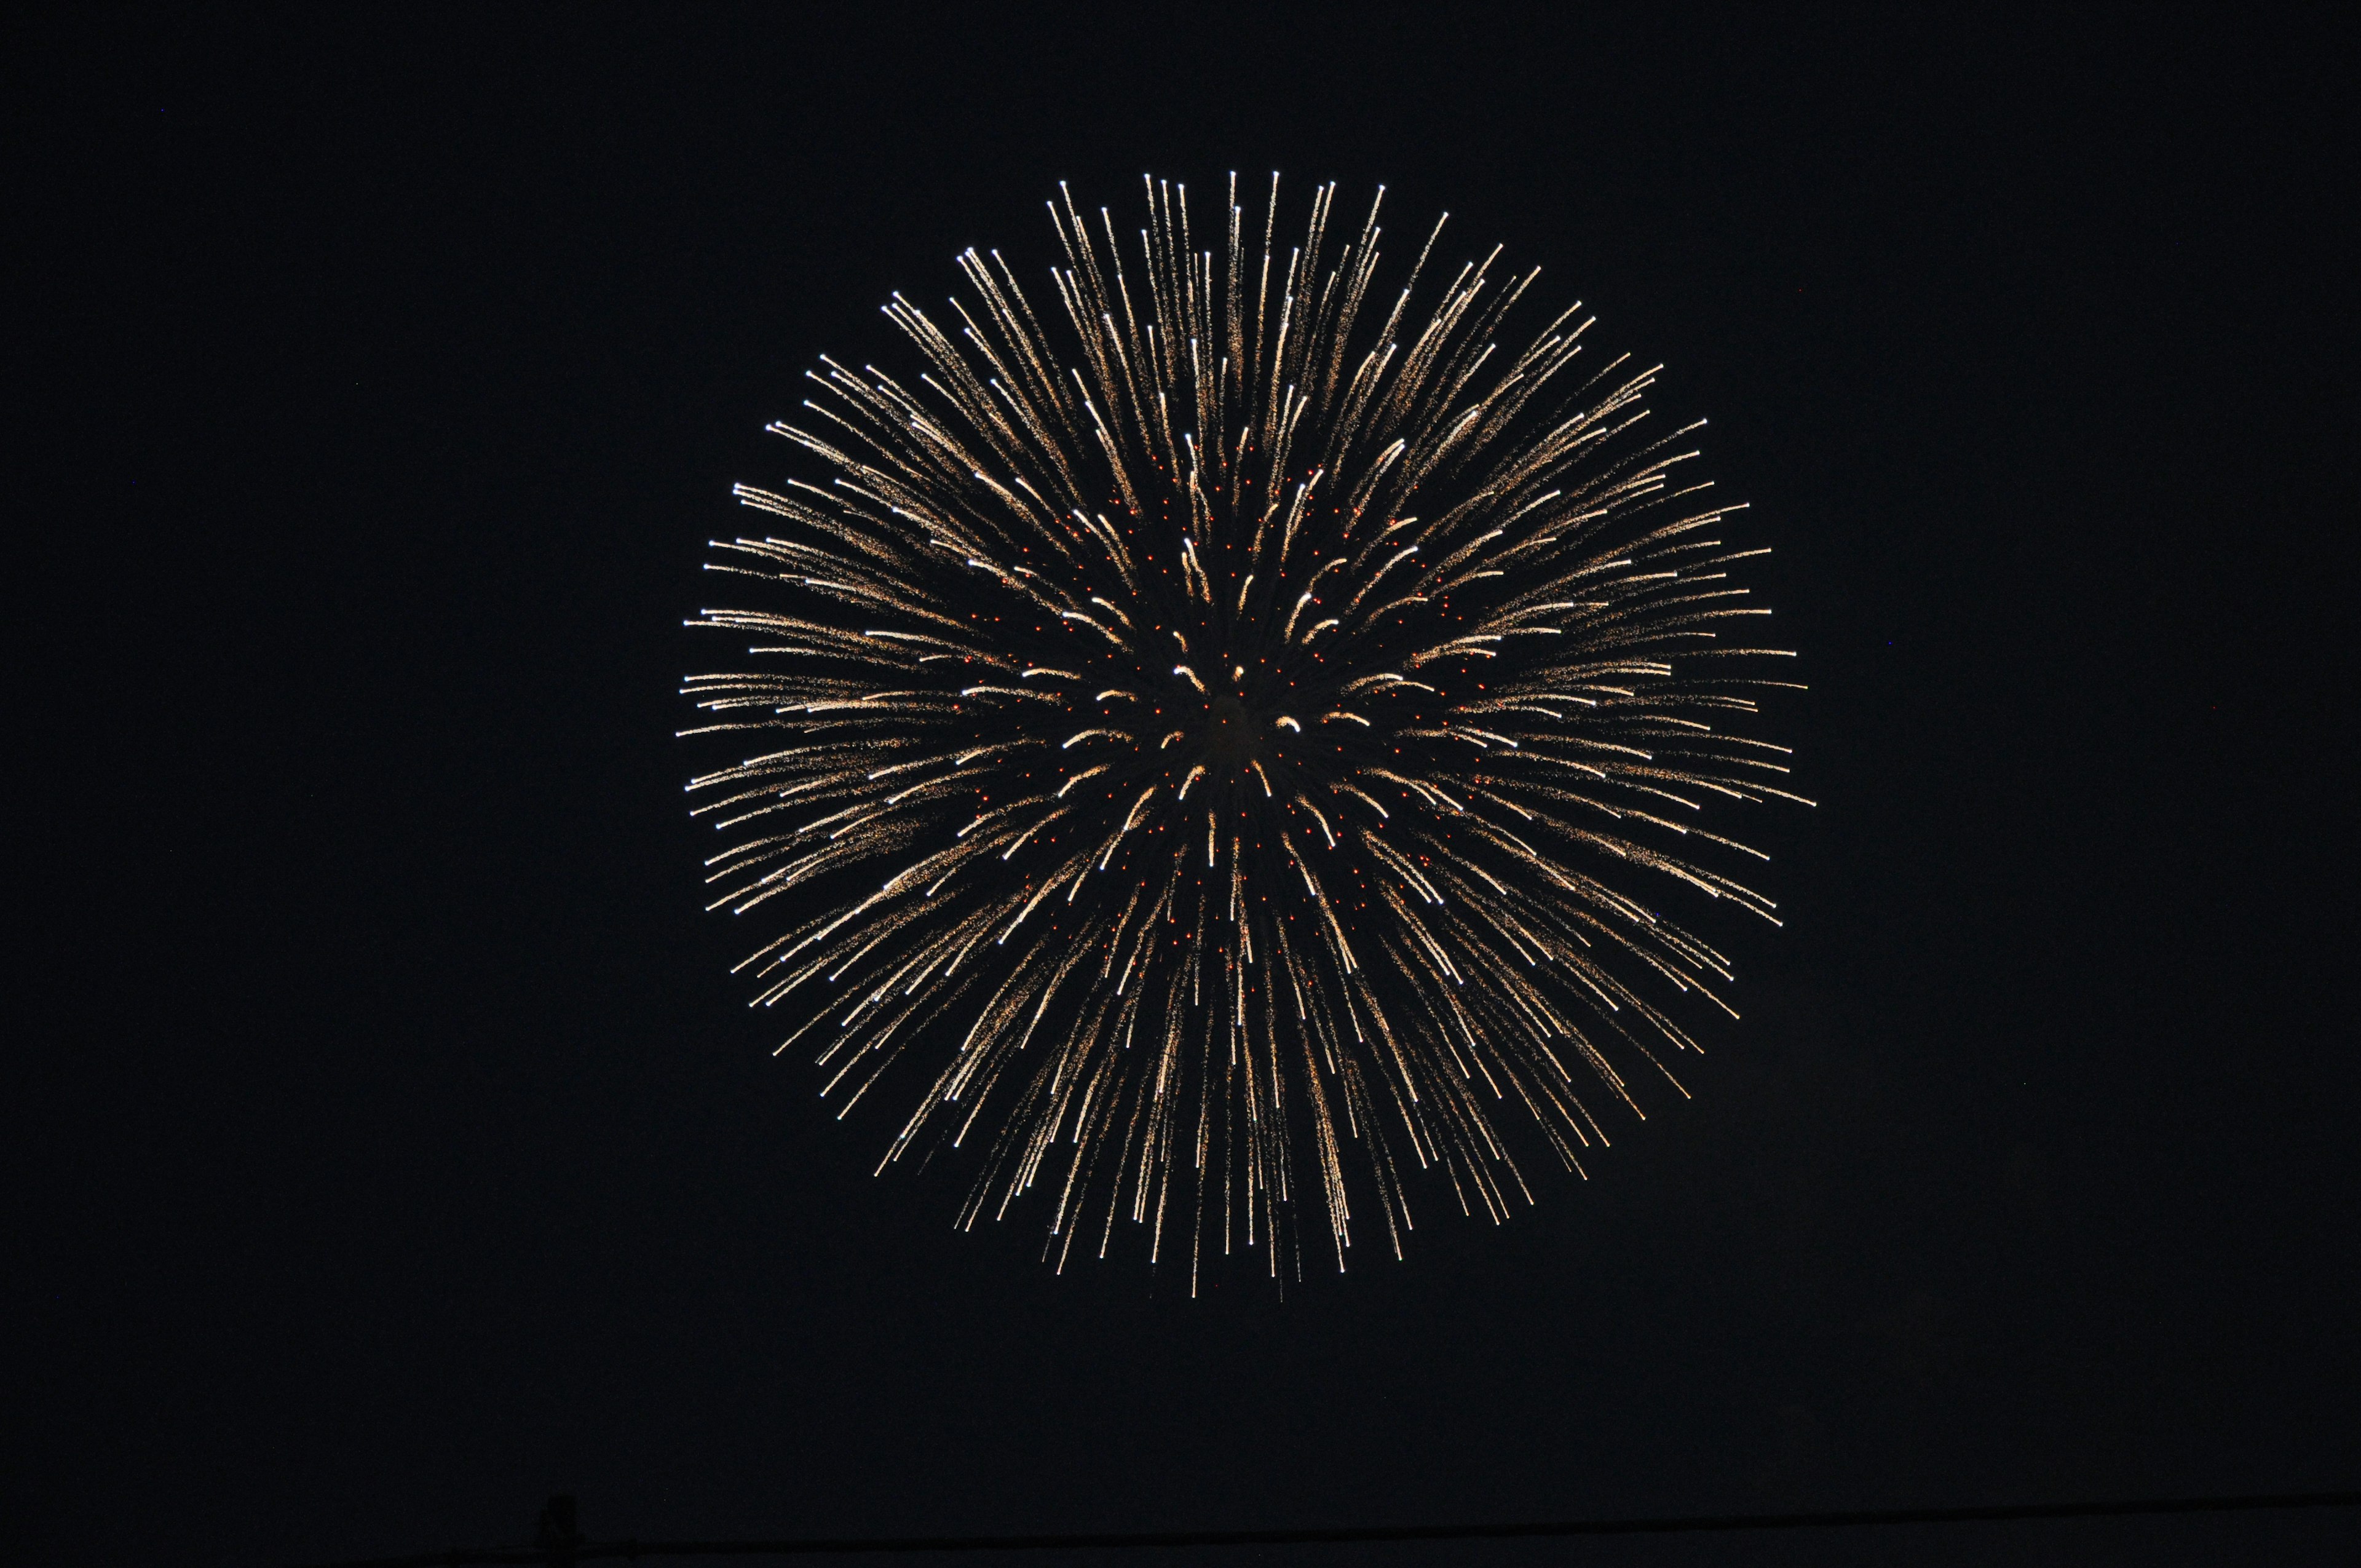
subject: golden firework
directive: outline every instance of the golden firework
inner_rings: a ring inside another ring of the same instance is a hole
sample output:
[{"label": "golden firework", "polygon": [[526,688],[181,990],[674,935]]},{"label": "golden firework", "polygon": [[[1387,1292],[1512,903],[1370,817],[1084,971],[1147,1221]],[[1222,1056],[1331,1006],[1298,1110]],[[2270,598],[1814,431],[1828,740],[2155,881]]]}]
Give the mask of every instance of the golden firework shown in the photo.
[{"label": "golden firework", "polygon": [[731,846],[708,862],[722,909],[787,916],[749,960],[764,1005],[796,1000],[832,1093],[851,1108],[898,1063],[923,1091],[884,1162],[939,1141],[988,1145],[962,1224],[1040,1191],[1060,1266],[1078,1243],[1104,1255],[1119,1219],[1145,1228],[1152,1259],[1184,1243],[1193,1288],[1205,1250],[1262,1249],[1278,1274],[1308,1216],[1344,1265],[1361,1199],[1399,1255],[1411,1220],[1408,1166],[1442,1170],[1462,1206],[1500,1218],[1531,1195],[1509,1124],[1530,1124],[1568,1168],[1605,1135],[1591,1100],[1637,1106],[1623,1072],[1695,1044],[1641,988],[1719,1000],[1724,956],[1653,908],[1648,888],[1675,885],[1772,919],[1771,902],[1692,856],[1757,852],[1698,826],[1708,809],[1787,798],[1785,750],[1728,729],[1755,715],[1763,648],[1730,641],[1753,616],[1720,526],[1733,510],[1683,477],[1694,425],[1649,440],[1642,400],[1655,374],[1618,358],[1579,376],[1587,319],[1565,310],[1510,355],[1499,334],[1538,272],[1497,276],[1499,250],[1433,280],[1439,221],[1399,289],[1378,290],[1381,189],[1356,236],[1330,255],[1335,186],[1317,190],[1301,243],[1278,246],[1276,176],[1256,236],[1233,176],[1218,245],[1197,245],[1184,186],[1148,180],[1147,225],[1129,238],[1060,189],[1052,303],[1040,312],[997,251],[958,258],[970,291],[939,321],[896,294],[884,312],[925,360],[915,379],[822,359],[801,417],[769,427],[807,455],[807,478],[735,491],[774,531],[715,545],[767,609],[708,609],[691,624],[752,636],[752,667],[690,678],[685,691],[715,719],[688,734],[757,732],[763,750],[688,786]]}]

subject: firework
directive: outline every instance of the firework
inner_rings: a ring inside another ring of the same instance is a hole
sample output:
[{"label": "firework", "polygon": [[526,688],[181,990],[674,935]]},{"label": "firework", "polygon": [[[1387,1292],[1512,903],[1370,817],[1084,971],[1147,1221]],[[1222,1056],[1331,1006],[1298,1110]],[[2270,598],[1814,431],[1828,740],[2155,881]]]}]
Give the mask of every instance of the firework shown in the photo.
[{"label": "firework", "polygon": [[1126,235],[1065,192],[1049,208],[1063,259],[1032,294],[996,251],[958,258],[969,291],[935,317],[896,294],[884,310],[924,360],[914,378],[822,359],[797,419],[769,427],[805,453],[805,478],[735,491],[771,532],[714,545],[762,609],[706,610],[693,624],[754,638],[749,671],[691,676],[685,690],[715,720],[686,733],[755,732],[755,755],[693,780],[694,809],[732,838],[708,866],[721,908],[782,922],[747,963],[764,1005],[793,1002],[810,1016],[779,1049],[807,1042],[846,1111],[888,1078],[919,1095],[879,1168],[948,1144],[983,1149],[961,1224],[1039,1195],[1055,1260],[1107,1250],[1119,1221],[1141,1227],[1153,1259],[1257,1248],[1279,1273],[1318,1234],[1341,1266],[1366,1215],[1400,1255],[1414,1169],[1441,1170],[1461,1207],[1499,1219],[1532,1195],[1516,1148],[1546,1149],[1571,1170],[1607,1137],[1594,1102],[1641,1109],[1627,1077],[1696,1046],[1655,998],[1717,997],[1728,961],[1654,907],[1669,889],[1773,918],[1770,901],[1701,861],[1757,853],[1698,826],[1708,809],[1788,798],[1784,749],[1733,733],[1767,685],[1743,588],[1707,484],[1686,481],[1690,427],[1649,440],[1642,400],[1654,375],[1619,358],[1585,372],[1579,305],[1507,351],[1502,331],[1538,274],[1500,275],[1498,250],[1444,277],[1438,221],[1402,280],[1380,285],[1378,205],[1334,253],[1335,186],[1316,190],[1301,241],[1277,239],[1278,181],[1253,214],[1232,180],[1218,235],[1195,235],[1185,187],[1150,179],[1146,227]]}]

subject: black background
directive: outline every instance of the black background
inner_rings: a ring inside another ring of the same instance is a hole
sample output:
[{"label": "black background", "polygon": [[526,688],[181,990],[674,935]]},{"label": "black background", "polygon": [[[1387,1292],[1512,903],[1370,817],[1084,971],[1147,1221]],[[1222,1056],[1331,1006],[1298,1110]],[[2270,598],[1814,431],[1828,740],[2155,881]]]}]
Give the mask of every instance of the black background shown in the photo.
[{"label": "black background", "polygon": [[[1642,10],[1644,25],[1556,12],[909,14],[866,6],[767,10],[95,14],[12,45],[18,390],[16,527],[20,964],[7,1099],[9,1420],[23,1441],[6,1532],[50,1562],[272,1563],[522,1539],[544,1493],[577,1489],[592,1536],[1206,1528],[1958,1503],[2361,1484],[2351,944],[2350,603],[2360,440],[2347,69],[2305,27],[1946,12],[1942,26]],[[1194,1302],[1134,1257],[1051,1276],[1034,1218],[954,1234],[957,1173],[869,1178],[890,1116],[835,1123],[726,971],[749,933],[704,915],[675,685],[727,652],[689,633],[706,539],[745,527],[726,488],[787,471],[761,424],[791,410],[813,356],[899,354],[874,309],[891,288],[939,300],[962,245],[998,245],[1039,277],[1055,181],[1126,212],[1147,169],[1213,191],[1269,171],[1389,194],[1395,246],[1444,207],[1463,252],[1501,242],[1599,313],[1601,344],[1667,364],[1656,407],[1711,418],[1710,463],[1776,556],[1761,578],[1815,689],[1779,718],[1818,806],[1767,827],[1784,932],[1730,929],[1745,1024],[1715,1029],[1693,1089],[1505,1228],[1455,1219],[1288,1296],[1236,1280]],[[2352,1514],[1565,1546],[1236,1553],[1270,1562],[2324,1561],[2361,1534]]]}]

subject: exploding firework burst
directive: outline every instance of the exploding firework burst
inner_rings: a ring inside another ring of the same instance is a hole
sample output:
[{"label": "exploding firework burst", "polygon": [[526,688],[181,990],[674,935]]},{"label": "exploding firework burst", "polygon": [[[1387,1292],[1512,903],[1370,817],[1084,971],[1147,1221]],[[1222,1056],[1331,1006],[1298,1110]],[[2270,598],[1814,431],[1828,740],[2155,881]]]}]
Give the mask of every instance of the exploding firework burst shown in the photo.
[{"label": "exploding firework burst", "polygon": [[1605,1135],[1593,1102],[1639,1108],[1625,1073],[1695,1046],[1650,992],[1717,998],[1725,958],[1653,907],[1670,887],[1771,918],[1771,903],[1699,860],[1756,852],[1697,826],[1706,809],[1784,798],[1784,749],[1728,731],[1754,714],[1765,649],[1731,642],[1752,616],[1719,526],[1731,510],[1684,478],[1687,429],[1647,440],[1641,400],[1653,376],[1619,358],[1583,376],[1581,308],[1557,314],[1512,356],[1497,343],[1537,273],[1497,277],[1498,254],[1437,277],[1438,222],[1402,282],[1380,287],[1378,206],[1332,258],[1334,185],[1315,191],[1301,243],[1276,242],[1277,178],[1258,215],[1230,192],[1219,242],[1199,248],[1183,187],[1149,181],[1147,227],[1127,237],[1060,190],[1052,303],[1038,308],[997,251],[958,258],[971,292],[939,321],[896,294],[885,313],[926,361],[915,382],[822,359],[803,417],[770,427],[807,454],[809,479],[735,492],[774,532],[715,545],[767,608],[708,610],[690,624],[755,637],[756,671],[692,676],[686,691],[717,720],[687,733],[757,731],[758,753],[692,781],[697,810],[735,837],[708,864],[724,908],[785,918],[749,960],[765,1004],[801,999],[827,1086],[849,1109],[899,1064],[921,1093],[884,1163],[945,1143],[988,1146],[961,1223],[1042,1194],[1054,1258],[1106,1249],[1119,1219],[1144,1227],[1155,1258],[1259,1248],[1276,1273],[1323,1229],[1339,1264],[1370,1209],[1398,1256],[1411,1217],[1406,1177],[1439,1167],[1461,1206],[1499,1218],[1532,1194],[1511,1143],[1545,1146],[1570,1169]]}]

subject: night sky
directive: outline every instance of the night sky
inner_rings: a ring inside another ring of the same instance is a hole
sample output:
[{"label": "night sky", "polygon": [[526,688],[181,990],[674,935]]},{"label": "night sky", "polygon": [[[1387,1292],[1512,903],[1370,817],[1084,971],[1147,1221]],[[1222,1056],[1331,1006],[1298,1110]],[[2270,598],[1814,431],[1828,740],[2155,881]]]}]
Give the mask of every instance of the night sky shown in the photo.
[{"label": "night sky", "polygon": [[[11,56],[17,738],[16,1014],[5,1080],[9,1542],[44,1563],[269,1564],[523,1540],[545,1495],[573,1489],[594,1538],[1235,1528],[2058,1500],[2361,1486],[2353,948],[2352,612],[2361,424],[2349,55],[2252,12],[2236,31],[1979,13],[1891,27],[1671,14],[1575,26],[1442,6],[1409,20],[1025,15],[951,25],[862,5],[755,11],[83,16],[15,37]],[[1287,1293],[1233,1277],[1199,1300],[1133,1254],[1052,1275],[1037,1216],[956,1233],[964,1169],[870,1175],[895,1110],[834,1121],[781,1015],[745,1009],[747,927],[701,913],[710,835],[686,817],[681,676],[730,652],[680,623],[711,599],[705,541],[750,528],[728,488],[796,472],[763,424],[793,411],[817,355],[911,364],[876,309],[892,289],[939,302],[971,243],[1042,276],[1055,181],[1126,212],[1147,170],[1205,189],[1279,170],[1357,213],[1383,181],[1395,238],[1446,207],[1459,247],[1543,264],[1549,297],[1588,301],[1601,345],[1666,365],[1653,407],[1710,421],[1710,468],[1774,556],[1754,577],[1814,688],[1771,724],[1819,808],[1759,817],[1784,931],[1717,925],[1740,976],[1690,1089],[1504,1227],[1453,1216]],[[2337,1562],[2361,1533],[2343,1514],[1609,1543],[1159,1555],[1166,1563]]]}]

